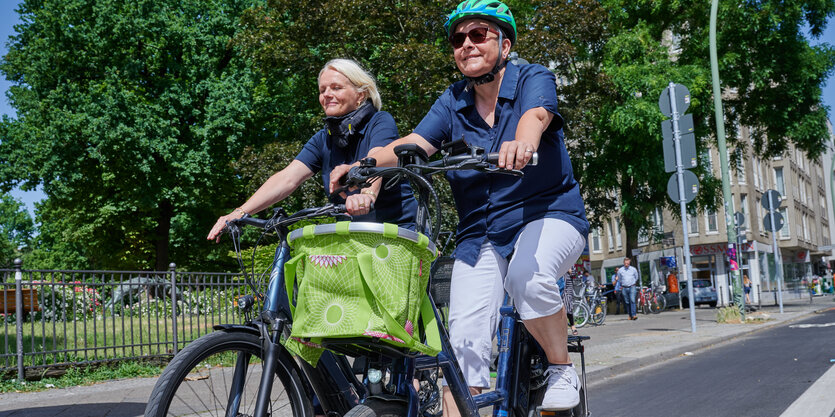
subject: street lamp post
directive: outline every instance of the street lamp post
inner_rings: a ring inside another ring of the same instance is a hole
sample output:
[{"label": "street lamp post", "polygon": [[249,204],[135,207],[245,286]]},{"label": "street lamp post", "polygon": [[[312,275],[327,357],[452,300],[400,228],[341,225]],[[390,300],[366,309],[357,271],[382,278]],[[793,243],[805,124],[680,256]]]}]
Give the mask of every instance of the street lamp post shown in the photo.
[{"label": "street lamp post", "polygon": [[733,225],[734,206],[730,186],[729,178],[728,157],[724,127],[724,116],[721,99],[721,91],[718,67],[718,58],[716,44],[716,24],[718,9],[718,0],[711,0],[711,6],[709,36],[709,43],[715,114],[716,128],[722,183],[725,219],[728,243],[728,255],[732,278],[733,292],[734,301],[739,308],[743,321],[745,317],[743,301],[739,266],[737,262],[738,249],[736,245],[736,235]]}]

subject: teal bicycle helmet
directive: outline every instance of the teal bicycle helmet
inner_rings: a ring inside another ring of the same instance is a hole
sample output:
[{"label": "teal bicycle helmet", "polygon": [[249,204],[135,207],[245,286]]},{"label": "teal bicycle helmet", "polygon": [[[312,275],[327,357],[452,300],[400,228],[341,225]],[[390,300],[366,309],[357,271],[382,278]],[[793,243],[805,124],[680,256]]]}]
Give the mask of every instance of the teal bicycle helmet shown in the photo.
[{"label": "teal bicycle helmet", "polygon": [[496,0],[465,0],[459,4],[457,8],[450,14],[444,26],[447,33],[447,37],[450,37],[458,23],[468,18],[480,18],[497,24],[511,42],[511,44],[515,44],[517,36],[517,32],[515,20],[509,8],[503,2]]}]

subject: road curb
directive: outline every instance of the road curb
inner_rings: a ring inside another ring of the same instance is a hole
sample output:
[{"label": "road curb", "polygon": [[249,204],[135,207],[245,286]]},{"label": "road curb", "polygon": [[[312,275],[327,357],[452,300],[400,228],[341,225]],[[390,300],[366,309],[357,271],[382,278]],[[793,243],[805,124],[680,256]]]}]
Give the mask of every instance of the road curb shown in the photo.
[{"label": "road curb", "polygon": [[835,307],[828,307],[801,314],[795,317],[784,320],[766,324],[761,327],[743,331],[729,336],[715,337],[703,341],[681,346],[676,346],[664,351],[649,356],[637,358],[591,371],[586,372],[587,386],[592,387],[614,378],[623,376],[629,372],[652,365],[660,364],[681,356],[686,352],[693,352],[717,345],[725,343],[762,331],[768,330],[784,324],[835,309]]}]

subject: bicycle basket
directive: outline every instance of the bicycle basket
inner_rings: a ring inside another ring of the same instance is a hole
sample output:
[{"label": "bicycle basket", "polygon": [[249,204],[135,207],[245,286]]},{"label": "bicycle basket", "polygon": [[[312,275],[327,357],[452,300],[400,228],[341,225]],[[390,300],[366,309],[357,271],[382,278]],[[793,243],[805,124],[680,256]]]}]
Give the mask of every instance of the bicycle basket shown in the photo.
[{"label": "bicycle basket", "polygon": [[[293,321],[290,337],[282,341],[288,350],[314,365],[326,346],[335,339],[357,345],[366,350],[375,343],[394,346],[408,352],[435,354],[440,350],[434,314],[426,293],[431,262],[437,255],[436,249],[426,236],[389,224],[350,222],[341,222],[334,224],[309,226],[293,231],[288,239],[293,251],[293,258],[285,264],[286,293],[290,296]],[[421,342],[421,330],[417,320],[421,320],[427,336],[427,345]]]}]

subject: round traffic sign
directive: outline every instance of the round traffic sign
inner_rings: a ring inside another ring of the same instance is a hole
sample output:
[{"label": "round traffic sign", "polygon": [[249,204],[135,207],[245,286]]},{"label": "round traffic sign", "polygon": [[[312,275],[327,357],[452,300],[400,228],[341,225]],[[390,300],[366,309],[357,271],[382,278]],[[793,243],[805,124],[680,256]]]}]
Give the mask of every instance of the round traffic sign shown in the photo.
[{"label": "round traffic sign", "polygon": [[[761,202],[763,207],[767,210],[776,210],[780,208],[783,199],[780,193],[777,190],[771,189],[766,191],[763,195]],[[770,207],[770,204],[773,204],[773,207]],[[771,200],[771,203],[768,202]]]},{"label": "round traffic sign", "polygon": [[[781,230],[784,225],[784,218],[780,213],[775,211],[767,214],[764,218],[764,230],[771,232],[775,232]],[[772,218],[773,220],[773,226],[772,223]]]},{"label": "round traffic sign", "polygon": [[[692,172],[688,170],[683,170],[684,188],[684,202],[689,203],[695,199],[699,186],[698,177]],[[668,182],[667,189],[668,194],[673,201],[679,202],[679,191],[677,177],[678,179],[677,173],[674,173],[670,178]]]},{"label": "round traffic sign", "polygon": [[[682,114],[687,110],[690,104],[690,92],[684,85],[678,84],[674,84],[674,89],[672,90],[675,94],[676,113]],[[662,113],[667,117],[671,117],[673,112],[672,107],[670,93],[671,90],[669,86],[664,89],[659,99],[659,107]]]},{"label": "round traffic sign", "polygon": [[735,225],[737,226],[741,226],[743,225],[745,221],[745,217],[743,213],[739,212],[735,212],[734,215]]}]

